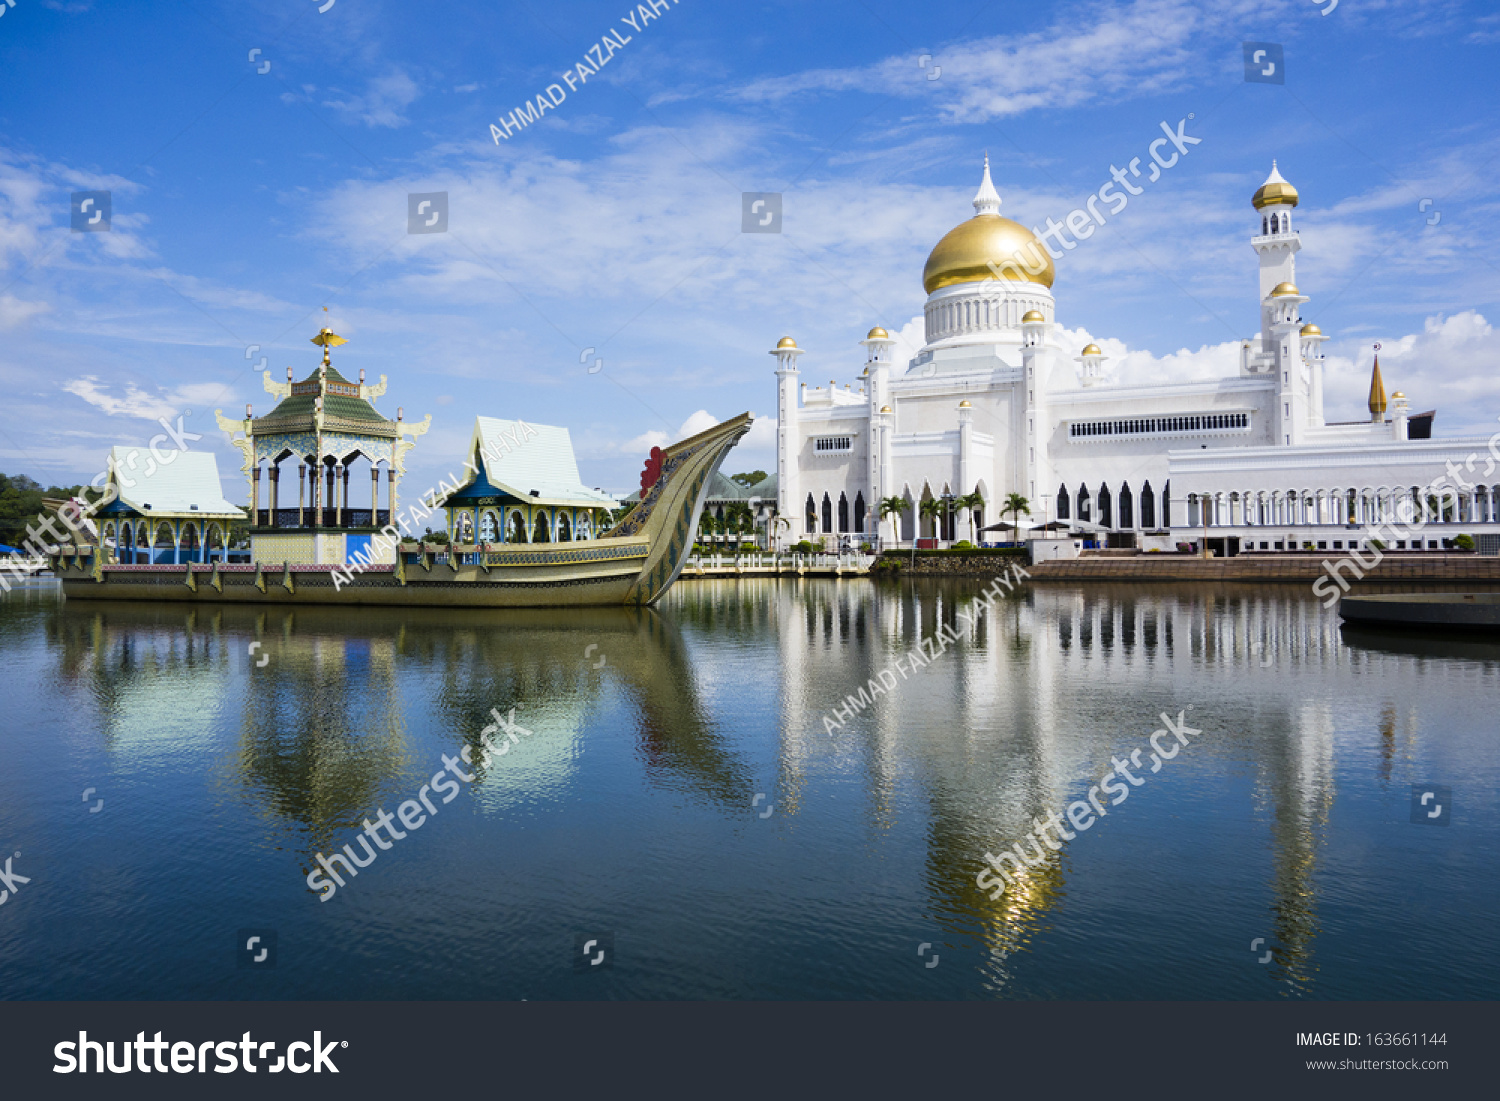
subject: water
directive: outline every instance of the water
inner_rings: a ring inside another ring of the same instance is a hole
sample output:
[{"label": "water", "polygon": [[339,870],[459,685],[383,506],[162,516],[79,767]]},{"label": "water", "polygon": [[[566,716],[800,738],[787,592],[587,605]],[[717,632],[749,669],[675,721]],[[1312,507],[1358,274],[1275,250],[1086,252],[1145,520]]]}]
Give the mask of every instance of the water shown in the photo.
[{"label": "water", "polygon": [[[1345,634],[1302,586],[1032,586],[979,616],[975,632],[905,678],[830,736],[823,716],[943,623],[964,625],[979,582],[759,581],[681,582],[657,611],[490,611],[177,607],[67,601],[45,582],[0,600],[0,855],[27,878],[0,908],[0,997],[56,999],[1087,998],[1496,998],[1500,993],[1496,714],[1500,645]],[[994,902],[974,885],[986,855],[1018,842],[1033,820],[1084,798],[1118,758],[1145,746],[1143,783]],[[435,810],[323,903],[304,881],[317,855],[354,847],[363,819],[424,795]],[[510,707],[528,733],[443,801],[433,776]],[[1147,739],[1165,712],[1203,731],[1153,775]],[[1412,823],[1412,784],[1451,786],[1451,826]],[[276,932],[275,967],[241,967],[242,930]],[[607,965],[574,970],[581,941],[614,939]]]}]

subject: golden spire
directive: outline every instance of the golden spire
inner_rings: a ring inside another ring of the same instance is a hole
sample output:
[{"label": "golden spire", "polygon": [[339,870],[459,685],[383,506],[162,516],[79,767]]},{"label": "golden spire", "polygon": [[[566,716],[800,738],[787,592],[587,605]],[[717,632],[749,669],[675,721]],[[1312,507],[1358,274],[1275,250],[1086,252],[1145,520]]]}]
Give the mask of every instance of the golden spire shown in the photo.
[{"label": "golden spire", "polygon": [[326,369],[330,364],[330,347],[341,345],[348,342],[346,338],[339,336],[330,329],[325,327],[314,337],[310,339],[312,343],[322,346],[324,350],[322,365]]},{"label": "golden spire", "polygon": [[1372,372],[1371,382],[1368,400],[1368,406],[1373,422],[1383,422],[1385,413],[1387,409],[1387,401],[1378,361],[1378,351],[1379,345],[1377,343]]}]

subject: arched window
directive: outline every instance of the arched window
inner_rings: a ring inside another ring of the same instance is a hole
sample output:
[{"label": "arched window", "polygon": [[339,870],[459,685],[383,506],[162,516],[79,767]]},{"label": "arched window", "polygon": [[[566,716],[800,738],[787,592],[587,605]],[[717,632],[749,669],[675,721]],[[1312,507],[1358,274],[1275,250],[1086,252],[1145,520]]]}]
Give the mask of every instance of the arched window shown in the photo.
[{"label": "arched window", "polygon": [[535,516],[532,543],[547,543],[552,541],[550,526],[550,517],[548,513],[542,510],[538,510]]},{"label": "arched window", "polygon": [[857,532],[863,532],[865,528],[866,518],[866,507],[862,492],[858,492],[854,503],[853,524],[853,530]]},{"label": "arched window", "polygon": [[557,542],[564,542],[572,541],[572,534],[570,522],[566,515],[559,515],[557,522]]},{"label": "arched window", "polygon": [[1172,523],[1171,515],[1170,490],[1170,481],[1165,483],[1161,498],[1161,507],[1162,519],[1161,523],[1163,528],[1170,528]]},{"label": "arched window", "polygon": [[822,517],[822,533],[828,534],[833,532],[832,507],[832,503],[830,498],[826,492],[823,496],[821,509]]},{"label": "arched window", "polygon": [[524,544],[528,542],[523,513],[519,510],[514,510],[510,516],[510,530],[507,542]]},{"label": "arched window", "polygon": [[805,507],[805,532],[809,534],[816,533],[817,529],[817,514],[816,505],[813,497],[810,493],[807,497]]},{"label": "arched window", "polygon": [[1070,519],[1070,499],[1065,484],[1059,487],[1058,495],[1057,512],[1058,519],[1063,520]]},{"label": "arched window", "polygon": [[1091,518],[1090,509],[1090,500],[1088,491],[1086,486],[1080,486],[1077,497],[1078,511],[1078,520],[1085,522],[1089,522]]},{"label": "arched window", "polygon": [[847,498],[845,494],[841,492],[838,504],[838,531],[841,533],[846,533],[850,531],[849,522],[849,506]]},{"label": "arched window", "polygon": [[1155,499],[1149,481],[1143,484],[1141,492],[1140,508],[1141,516],[1141,526],[1146,530],[1155,529]]},{"label": "arched window", "polygon": [[481,516],[479,528],[479,540],[487,543],[499,541],[499,524],[495,513],[491,511],[485,511]]},{"label": "arched window", "polygon": [[1271,218],[1271,232],[1274,234],[1279,232],[1279,220],[1278,215],[1273,214]]},{"label": "arched window", "polygon": [[1265,235],[1269,233],[1268,225],[1268,221],[1263,215],[1262,224],[1262,234]]},{"label": "arched window", "polygon": [[1098,505],[1099,523],[1106,528],[1113,527],[1111,495],[1106,485],[1101,485],[1099,492]]},{"label": "arched window", "polygon": [[1119,495],[1119,509],[1120,527],[1124,529],[1134,529],[1133,496],[1127,484],[1122,484]]}]

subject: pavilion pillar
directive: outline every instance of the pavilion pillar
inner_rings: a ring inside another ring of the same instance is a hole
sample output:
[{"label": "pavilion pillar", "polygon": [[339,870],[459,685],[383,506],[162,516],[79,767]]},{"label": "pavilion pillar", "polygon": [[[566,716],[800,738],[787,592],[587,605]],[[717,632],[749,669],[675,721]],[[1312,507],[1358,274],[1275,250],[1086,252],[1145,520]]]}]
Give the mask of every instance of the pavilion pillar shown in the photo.
[{"label": "pavilion pillar", "polygon": [[297,471],[298,493],[298,528],[305,526],[305,480],[306,464],[299,461]]},{"label": "pavilion pillar", "polygon": [[277,510],[279,506],[279,464],[273,464],[267,469],[270,482],[269,489],[269,527],[278,527]]},{"label": "pavilion pillar", "polygon": [[398,481],[397,472],[394,465],[387,469],[388,489],[387,495],[390,523],[396,523],[396,516],[398,505]]},{"label": "pavilion pillar", "polygon": [[259,526],[259,494],[261,474],[260,464],[257,462],[252,469],[251,476],[251,522],[253,526]]},{"label": "pavilion pillar", "polygon": [[323,504],[319,511],[318,521],[321,526],[323,519],[322,510],[328,508],[336,508],[336,472],[334,464],[326,464],[326,470],[325,478],[319,481],[326,481],[326,493],[323,499]]},{"label": "pavilion pillar", "polygon": [[348,501],[350,473],[350,468],[346,462],[342,466],[342,485],[335,517],[335,526],[343,527],[343,511],[348,508]]},{"label": "pavilion pillar", "polygon": [[378,466],[372,463],[371,468],[371,523],[373,527],[379,528],[378,514],[379,473]]}]

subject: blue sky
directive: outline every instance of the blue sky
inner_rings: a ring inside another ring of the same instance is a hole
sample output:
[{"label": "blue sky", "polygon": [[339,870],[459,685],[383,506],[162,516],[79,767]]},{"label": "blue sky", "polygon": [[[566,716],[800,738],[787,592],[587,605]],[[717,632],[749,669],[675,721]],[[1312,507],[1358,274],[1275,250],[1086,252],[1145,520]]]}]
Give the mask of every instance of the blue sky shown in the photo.
[{"label": "blue sky", "polygon": [[[1235,346],[1258,328],[1250,197],[1275,159],[1301,193],[1298,274],[1307,316],[1330,334],[1329,419],[1361,418],[1374,340],[1388,387],[1439,413],[1438,434],[1487,433],[1500,409],[1498,204],[1500,139],[1495,127],[1500,13],[1488,3],[1356,0],[1222,0],[1031,4],[988,2],[671,3],[651,22],[621,2],[395,4],[377,0],[211,0],[190,4],[15,0],[0,19],[0,468],[59,482],[92,478],[112,443],[145,443],[160,415],[193,411],[186,423],[216,452],[231,500],[245,496],[238,458],[214,427],[212,409],[270,411],[257,369],[306,374],[318,361],[309,339],[325,322],[350,339],[334,361],[348,375],[391,376],[380,409],[435,421],[409,460],[408,493],[457,467],[477,413],[569,426],[587,483],[630,490],[650,445],[747,409],[764,418],[727,467],[772,469],[773,343],[795,335],[809,382],[853,382],[864,362],[857,340],[878,323],[918,343],[922,264],[938,237],[967,216],[986,150],[1006,214],[1029,225],[1064,216],[1178,119],[1202,141],[1105,227],[1057,261],[1057,318],[1074,340],[1102,342],[1122,383],[1229,374]],[[571,72],[609,32],[625,44],[536,124],[496,144],[488,127]],[[112,233],[70,232],[70,193],[110,190]],[[741,194],[783,193],[783,233],[741,233]],[[448,233],[408,234],[407,194],[448,192]],[[1242,42],[1283,44],[1286,84],[1246,83]]]}]

